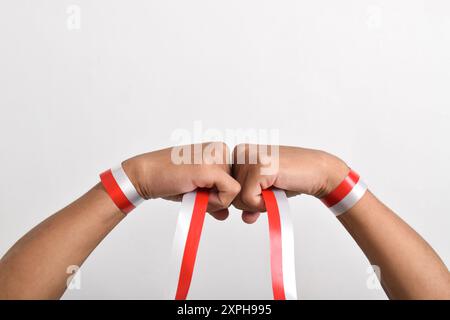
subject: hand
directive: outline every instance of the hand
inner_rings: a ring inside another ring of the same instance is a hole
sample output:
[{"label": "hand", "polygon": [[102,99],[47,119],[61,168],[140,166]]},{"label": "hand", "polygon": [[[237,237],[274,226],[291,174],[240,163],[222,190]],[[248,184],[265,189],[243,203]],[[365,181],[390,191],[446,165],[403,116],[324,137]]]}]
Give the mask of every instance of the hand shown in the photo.
[{"label": "hand", "polygon": [[217,220],[225,220],[228,216],[228,208],[240,189],[239,183],[230,176],[231,167],[229,163],[229,150],[224,143],[213,142],[208,143],[169,148],[140,155],[127,160],[122,163],[123,167],[139,194],[145,199],[160,198],[177,201],[181,201],[183,194],[199,188],[211,188],[209,197],[208,210]]},{"label": "hand", "polygon": [[255,145],[242,144],[234,148],[233,155],[233,177],[241,184],[241,191],[233,201],[233,205],[237,208],[243,210],[242,219],[247,223],[254,223],[259,216],[259,212],[266,211],[261,190],[273,187],[285,190],[288,196],[306,194],[321,198],[333,190],[345,177],[349,171],[348,167],[341,159],[322,151],[295,147]]}]

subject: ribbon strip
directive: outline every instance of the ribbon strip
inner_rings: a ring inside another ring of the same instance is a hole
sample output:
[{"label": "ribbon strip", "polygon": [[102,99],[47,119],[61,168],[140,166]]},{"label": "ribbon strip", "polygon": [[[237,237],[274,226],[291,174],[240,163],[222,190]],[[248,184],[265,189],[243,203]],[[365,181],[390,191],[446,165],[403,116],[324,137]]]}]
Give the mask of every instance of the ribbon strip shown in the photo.
[{"label": "ribbon strip", "polygon": [[[174,237],[170,273],[170,283],[168,295],[169,299],[183,300],[187,298],[193,272],[202,229],[208,202],[208,193],[205,189],[184,194],[178,219]],[[287,198],[283,191],[277,189],[263,190],[263,198],[266,204],[268,214],[270,238],[272,283],[274,300],[297,299],[295,272],[294,241],[293,230]]]},{"label": "ribbon strip", "polygon": [[178,216],[177,224],[174,237],[172,253],[171,273],[170,280],[174,282],[169,286],[169,299],[175,298],[177,300],[185,300],[189,290],[193,272],[203,224],[208,202],[209,193],[205,189],[188,193],[183,196],[180,212]]},{"label": "ribbon strip", "polygon": [[288,201],[284,190],[274,189],[263,190],[262,193],[267,212],[269,225],[270,245],[271,269],[273,294],[275,300],[297,300],[297,295],[295,269],[295,263],[294,240],[293,228]]}]

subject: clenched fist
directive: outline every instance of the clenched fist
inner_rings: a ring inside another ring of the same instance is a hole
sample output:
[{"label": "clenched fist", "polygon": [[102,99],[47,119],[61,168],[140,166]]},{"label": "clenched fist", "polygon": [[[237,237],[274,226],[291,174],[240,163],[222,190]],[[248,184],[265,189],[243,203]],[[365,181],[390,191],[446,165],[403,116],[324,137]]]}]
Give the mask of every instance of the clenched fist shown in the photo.
[{"label": "clenched fist", "polygon": [[169,148],[140,155],[124,161],[123,167],[139,194],[145,199],[158,198],[180,201],[184,193],[191,192],[198,188],[211,188],[209,199],[208,212],[221,221],[228,217],[228,208],[240,190],[240,185],[230,174],[231,168],[229,157],[229,151],[226,145],[220,142],[213,142],[200,144]]},{"label": "clenched fist", "polygon": [[241,186],[241,190],[234,200],[233,205],[237,208],[243,210],[242,219],[249,224],[257,220],[259,213],[266,210],[262,196],[262,190],[273,187],[285,190],[288,196],[306,194],[321,198],[333,190],[345,177],[349,171],[348,166],[340,159],[323,151],[284,146],[272,146],[243,144],[235,147],[233,154],[233,163],[232,174]]}]

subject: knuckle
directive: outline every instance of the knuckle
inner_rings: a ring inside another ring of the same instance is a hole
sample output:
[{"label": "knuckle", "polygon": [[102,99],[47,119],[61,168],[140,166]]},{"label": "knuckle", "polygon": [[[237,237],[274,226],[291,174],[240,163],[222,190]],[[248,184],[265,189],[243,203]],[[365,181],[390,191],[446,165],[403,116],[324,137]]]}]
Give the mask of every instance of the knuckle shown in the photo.
[{"label": "knuckle", "polygon": [[219,166],[221,171],[222,171],[229,175],[231,174],[231,169],[232,169],[230,165],[231,164],[224,162],[226,163],[224,163],[220,165]]},{"label": "knuckle", "polygon": [[234,181],[232,188],[232,193],[235,195],[239,194],[241,191],[241,185],[236,181]]},{"label": "knuckle", "polygon": [[256,198],[250,194],[244,192],[241,196],[242,202],[246,205],[250,207],[256,207],[258,203]]}]

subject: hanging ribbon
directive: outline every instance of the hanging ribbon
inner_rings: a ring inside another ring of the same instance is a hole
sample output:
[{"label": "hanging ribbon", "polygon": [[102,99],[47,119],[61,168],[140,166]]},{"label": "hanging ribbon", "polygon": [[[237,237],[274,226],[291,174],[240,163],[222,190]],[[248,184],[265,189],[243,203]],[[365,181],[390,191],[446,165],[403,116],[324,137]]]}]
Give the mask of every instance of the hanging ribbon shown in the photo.
[{"label": "hanging ribbon", "polygon": [[174,237],[172,253],[171,272],[170,278],[172,282],[170,285],[169,298],[179,300],[185,300],[189,290],[202,229],[208,202],[208,191],[204,190],[198,190],[184,195],[182,200],[180,212],[178,216],[177,224]]},{"label": "hanging ribbon", "polygon": [[271,269],[273,294],[275,300],[296,300],[297,296],[295,270],[295,263],[294,240],[293,229],[288,200],[284,191],[275,188],[273,189],[263,190],[262,193],[267,212],[269,225],[270,245]]},{"label": "hanging ribbon", "polygon": [[[169,299],[183,300],[187,298],[195,263],[199,243],[208,201],[208,190],[198,190],[184,195],[178,217],[173,243],[170,282],[168,295]],[[295,272],[294,243],[293,228],[289,210],[289,206],[285,192],[277,189],[263,190],[263,198],[266,205],[269,224],[272,283],[273,292],[275,300],[297,299]]]}]

